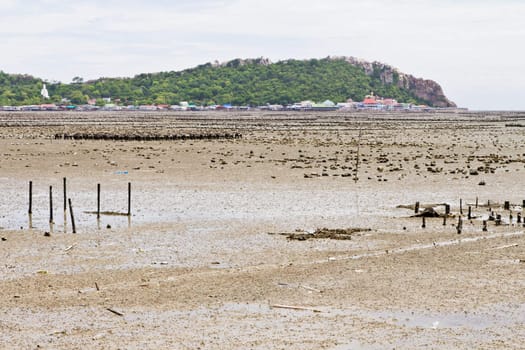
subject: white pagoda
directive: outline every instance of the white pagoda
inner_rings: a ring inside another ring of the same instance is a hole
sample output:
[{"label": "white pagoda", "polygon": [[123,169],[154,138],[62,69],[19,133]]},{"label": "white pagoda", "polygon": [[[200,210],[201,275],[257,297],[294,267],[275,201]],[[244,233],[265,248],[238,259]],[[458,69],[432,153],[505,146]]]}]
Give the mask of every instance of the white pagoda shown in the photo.
[{"label": "white pagoda", "polygon": [[46,84],[43,84],[43,87],[40,93],[41,93],[41,96],[46,99],[49,99],[49,95],[48,91],[46,87]]}]

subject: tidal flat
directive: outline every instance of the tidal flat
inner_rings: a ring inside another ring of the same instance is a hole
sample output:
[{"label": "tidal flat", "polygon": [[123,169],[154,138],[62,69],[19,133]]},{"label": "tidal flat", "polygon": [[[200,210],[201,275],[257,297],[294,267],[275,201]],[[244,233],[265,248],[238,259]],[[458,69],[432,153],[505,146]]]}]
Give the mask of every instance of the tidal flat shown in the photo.
[{"label": "tidal flat", "polygon": [[[46,349],[362,349],[409,348],[456,349],[516,349],[523,348],[525,296],[525,229],[522,218],[525,195],[525,113],[512,112],[352,113],[243,112],[89,113],[74,112],[0,113],[0,278],[1,348]],[[63,178],[67,179],[66,197],[73,203],[76,231],[73,235],[69,208],[63,206]],[[344,240],[330,235],[315,236],[319,232],[348,232]],[[131,215],[103,215],[128,213],[127,183],[131,183]],[[97,219],[97,184],[101,184],[100,204],[102,215]],[[32,183],[31,218],[28,213],[28,182]],[[53,221],[50,225],[50,185],[53,199]],[[433,216],[417,215],[431,207]]]}]

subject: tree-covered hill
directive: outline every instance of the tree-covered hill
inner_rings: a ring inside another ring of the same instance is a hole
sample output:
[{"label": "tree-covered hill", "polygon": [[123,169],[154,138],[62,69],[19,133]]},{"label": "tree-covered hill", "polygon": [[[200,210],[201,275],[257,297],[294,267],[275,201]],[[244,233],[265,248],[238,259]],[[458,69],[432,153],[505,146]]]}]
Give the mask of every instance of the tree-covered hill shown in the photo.
[{"label": "tree-covered hill", "polygon": [[[401,102],[421,103],[443,107],[449,102],[436,83],[404,75],[391,67],[374,62],[369,67],[353,63],[345,58],[332,59],[288,60],[270,64],[265,58],[246,60],[237,59],[223,64],[205,64],[188,70],[145,74],[140,74],[132,78],[101,78],[97,80],[85,82],[77,77],[69,84],[47,82],[47,88],[52,99],[44,101],[40,96],[43,80],[24,75],[11,75],[0,72],[0,105],[40,104],[46,102],[59,102],[64,98],[76,104],[84,104],[89,99],[98,99],[110,97],[114,100],[119,99],[122,104],[175,104],[185,101],[206,105],[231,103],[237,105],[287,104],[304,100],[321,101],[328,99],[337,102],[343,102],[350,98],[356,101],[361,100],[372,91],[379,96],[394,98]],[[409,77],[418,82],[431,82],[438,87],[437,95],[443,95],[434,101],[433,95],[418,94],[417,85],[405,77]]]}]

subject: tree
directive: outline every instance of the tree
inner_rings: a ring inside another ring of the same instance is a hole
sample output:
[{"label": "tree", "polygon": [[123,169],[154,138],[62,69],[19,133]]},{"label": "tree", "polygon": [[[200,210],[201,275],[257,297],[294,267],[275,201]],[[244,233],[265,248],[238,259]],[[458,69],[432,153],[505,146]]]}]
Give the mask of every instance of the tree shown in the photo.
[{"label": "tree", "polygon": [[76,104],[83,104],[87,102],[88,98],[88,97],[82,94],[82,92],[77,90],[78,91],[73,91],[70,96],[70,99],[71,103]]},{"label": "tree", "polygon": [[82,77],[76,76],[72,79],[72,83],[75,84],[82,84],[84,80],[83,79]]}]

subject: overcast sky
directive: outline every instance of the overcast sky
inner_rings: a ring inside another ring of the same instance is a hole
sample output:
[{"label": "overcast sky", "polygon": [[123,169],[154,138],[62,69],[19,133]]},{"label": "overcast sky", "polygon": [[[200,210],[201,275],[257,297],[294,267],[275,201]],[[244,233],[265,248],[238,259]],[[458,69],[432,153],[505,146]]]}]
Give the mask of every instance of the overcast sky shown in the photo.
[{"label": "overcast sky", "polygon": [[100,0],[78,1],[52,0],[0,0],[0,70],[10,73],[27,73],[44,79],[70,82],[73,77],[80,76],[86,80],[101,77],[130,76],[145,72],[180,70],[208,62],[245,58],[267,57],[274,61],[290,58],[319,58],[342,55],[384,62],[416,76],[437,81],[443,87],[445,94],[459,105],[473,109],[525,109],[525,0],[327,0],[319,1],[301,0],[148,0]]}]

